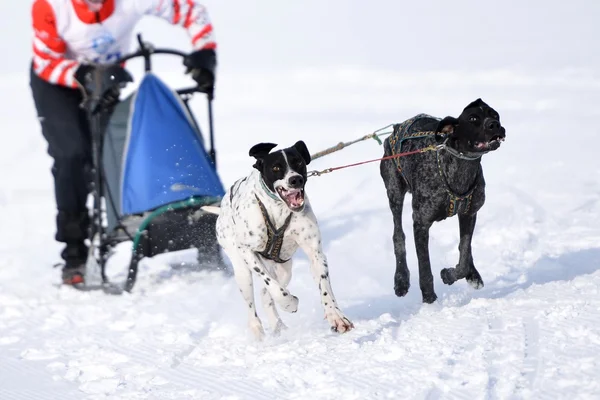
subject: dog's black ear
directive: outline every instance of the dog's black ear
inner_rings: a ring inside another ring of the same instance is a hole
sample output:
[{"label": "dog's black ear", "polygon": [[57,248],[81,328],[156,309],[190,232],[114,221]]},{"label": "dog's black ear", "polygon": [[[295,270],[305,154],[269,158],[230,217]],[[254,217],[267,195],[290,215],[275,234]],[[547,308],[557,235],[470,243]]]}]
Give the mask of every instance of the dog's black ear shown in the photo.
[{"label": "dog's black ear", "polygon": [[306,144],[302,141],[301,140],[297,142],[292,146],[296,149],[304,160],[306,165],[308,165],[311,161],[311,156],[307,148]]},{"label": "dog's black ear", "polygon": [[258,143],[252,147],[249,151],[249,156],[256,158],[257,162],[252,166],[260,171],[262,168],[262,159],[267,155],[268,155],[271,150],[277,146],[277,144],[271,143]]},{"label": "dog's black ear", "polygon": [[455,128],[459,123],[458,119],[455,118],[450,116],[447,116],[439,122],[435,133],[451,134],[453,133]]},{"label": "dog's black ear", "polygon": [[261,143],[254,145],[249,151],[249,156],[259,159],[264,158],[271,150],[277,146],[277,144],[269,143]]},{"label": "dog's black ear", "polygon": [[487,104],[480,98],[477,99],[466,106],[463,111],[469,108],[476,108]]}]

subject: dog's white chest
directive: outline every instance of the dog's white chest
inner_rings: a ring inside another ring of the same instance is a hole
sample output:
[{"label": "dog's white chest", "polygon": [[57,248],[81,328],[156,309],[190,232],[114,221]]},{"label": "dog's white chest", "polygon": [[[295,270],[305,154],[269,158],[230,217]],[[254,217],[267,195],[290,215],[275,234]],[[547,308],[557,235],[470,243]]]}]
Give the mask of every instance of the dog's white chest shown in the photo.
[{"label": "dog's white chest", "polygon": [[251,206],[247,208],[245,212],[234,216],[234,221],[242,221],[241,225],[236,222],[236,226],[239,226],[236,236],[239,243],[251,248],[255,252],[262,254],[263,256],[280,262],[285,261],[292,257],[297,248],[298,216],[290,211],[279,207],[275,208],[269,208],[255,199],[251,199]]},{"label": "dog's white chest", "polygon": [[217,222],[217,235],[221,243],[248,248],[257,253],[270,253],[281,260],[287,260],[291,258],[298,248],[298,235],[307,230],[303,223],[306,218],[305,213],[294,213],[281,203],[272,201],[261,192],[261,188],[251,176],[235,183],[226,194],[221,206],[221,214]]}]

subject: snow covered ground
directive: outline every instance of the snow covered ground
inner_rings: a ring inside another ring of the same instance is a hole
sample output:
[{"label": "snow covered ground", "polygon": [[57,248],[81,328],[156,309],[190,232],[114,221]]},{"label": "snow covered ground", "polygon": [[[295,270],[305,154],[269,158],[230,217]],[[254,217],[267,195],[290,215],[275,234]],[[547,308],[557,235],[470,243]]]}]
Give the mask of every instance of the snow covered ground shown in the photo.
[{"label": "snow covered ground", "polygon": [[[264,0],[251,9],[248,2],[208,3],[224,43],[215,110],[220,175],[226,185],[250,170],[249,147],[262,140],[287,146],[303,138],[312,153],[424,112],[438,116],[457,115],[467,103],[479,96],[499,110],[508,138],[498,151],[483,157],[488,201],[478,216],[473,256],[486,286],[477,292],[463,281],[445,287],[438,272],[458,261],[458,224],[456,218],[436,224],[431,230],[430,248],[438,301],[432,305],[421,304],[409,206],[404,219],[412,286],[405,299],[393,295],[392,222],[377,162],[310,179],[307,190],[321,224],[334,292],[356,329],[342,336],[328,331],[304,254],[298,254],[290,290],[301,299],[298,313],[282,315],[290,330],[257,344],[246,331],[246,311],[232,278],[169,268],[165,257],[145,261],[133,294],[116,296],[57,288],[60,272],[52,268],[61,246],[53,241],[54,205],[49,160],[30,97],[26,71],[29,53],[28,4],[1,3],[16,8],[2,16],[6,34],[2,40],[15,62],[0,68],[0,133],[3,144],[0,151],[0,399],[440,399],[588,399],[600,397],[600,169],[597,156],[600,110],[599,29],[591,23],[600,6],[592,1],[574,1],[563,7],[557,2],[507,2],[488,10],[473,9],[478,2],[459,2],[450,6],[439,0],[403,8],[393,2],[331,1],[326,8],[306,0],[307,8]],[[308,169],[319,169],[379,157],[383,149],[370,140],[313,162]],[[148,20],[139,27],[155,44],[187,48],[186,34]],[[176,59],[158,62],[157,69],[170,84],[188,83]],[[435,23],[420,31],[417,17],[426,9]],[[123,267],[126,248],[111,263],[111,273]],[[198,96],[193,107],[203,122],[205,102]],[[298,21],[310,24],[303,43]],[[130,65],[139,78],[139,64]]]}]

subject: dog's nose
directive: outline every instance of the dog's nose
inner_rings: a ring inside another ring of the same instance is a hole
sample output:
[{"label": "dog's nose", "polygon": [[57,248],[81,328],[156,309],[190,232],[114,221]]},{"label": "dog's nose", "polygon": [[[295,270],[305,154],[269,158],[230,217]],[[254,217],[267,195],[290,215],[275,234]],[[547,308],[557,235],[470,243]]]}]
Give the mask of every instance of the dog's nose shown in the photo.
[{"label": "dog's nose", "polygon": [[304,179],[302,176],[298,175],[294,175],[288,179],[288,183],[291,188],[300,188],[302,187],[304,183]]},{"label": "dog's nose", "polygon": [[500,122],[494,119],[488,119],[485,123],[485,129],[488,130],[493,131],[497,131],[499,130],[501,126]]}]

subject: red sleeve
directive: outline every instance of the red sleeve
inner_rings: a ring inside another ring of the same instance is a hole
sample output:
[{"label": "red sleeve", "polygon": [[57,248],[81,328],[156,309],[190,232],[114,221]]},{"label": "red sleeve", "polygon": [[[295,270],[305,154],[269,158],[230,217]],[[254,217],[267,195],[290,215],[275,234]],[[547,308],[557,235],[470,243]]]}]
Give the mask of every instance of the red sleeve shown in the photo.
[{"label": "red sleeve", "polygon": [[184,27],[187,31],[191,39],[194,49],[216,49],[216,44],[213,29],[206,7],[194,0],[139,0],[143,5],[145,14],[150,14],[161,18],[174,25],[178,25]]},{"label": "red sleeve", "polygon": [[32,6],[32,21],[34,33],[33,44],[33,56],[34,70],[38,76],[51,83],[74,88],[78,86],[74,78],[75,71],[79,65],[77,61],[69,60],[65,57],[66,49],[66,44],[58,34],[56,26],[55,14],[50,4],[45,0],[35,0]]}]

